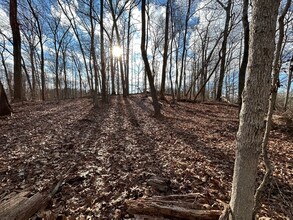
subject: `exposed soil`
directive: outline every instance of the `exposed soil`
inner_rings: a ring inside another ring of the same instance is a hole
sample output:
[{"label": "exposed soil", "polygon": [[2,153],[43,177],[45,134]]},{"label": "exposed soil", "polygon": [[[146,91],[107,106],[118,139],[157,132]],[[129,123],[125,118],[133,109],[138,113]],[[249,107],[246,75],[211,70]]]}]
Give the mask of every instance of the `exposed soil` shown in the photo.
[{"label": "exposed soil", "polygon": [[[75,167],[66,177],[60,191],[56,194],[51,203],[42,214],[46,216],[79,218],[86,217],[94,219],[122,219],[131,217],[126,213],[125,200],[146,196],[194,193],[198,193],[198,205],[207,208],[223,209],[216,199],[229,203],[233,168],[235,139],[238,126],[237,107],[221,103],[193,103],[181,102],[173,106],[163,102],[163,118],[159,119],[152,117],[152,108],[150,100],[136,94],[126,99],[119,96],[112,97],[110,104],[94,109],[90,99],[67,100],[58,102],[41,102],[16,104],[12,106],[15,112],[12,116],[0,118],[0,200],[10,193],[29,189],[32,193],[50,189],[70,167]],[[274,169],[272,181],[266,193],[259,216],[275,219],[293,219],[293,132],[280,122],[275,126],[270,139],[269,149]],[[153,176],[166,178],[171,182],[165,190],[159,190],[148,184],[147,180]],[[259,181],[263,175],[263,165],[260,163]]]}]

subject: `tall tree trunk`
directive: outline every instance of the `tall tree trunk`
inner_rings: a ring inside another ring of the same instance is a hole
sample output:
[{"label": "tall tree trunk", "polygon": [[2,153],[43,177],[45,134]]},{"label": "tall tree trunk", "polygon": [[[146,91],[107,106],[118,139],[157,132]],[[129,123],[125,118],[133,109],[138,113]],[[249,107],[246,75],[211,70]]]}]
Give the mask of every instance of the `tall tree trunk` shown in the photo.
[{"label": "tall tree trunk", "polygon": [[289,63],[288,74],[287,86],[285,99],[284,106],[284,111],[288,110],[287,109],[289,97],[291,85],[292,78],[293,66],[293,54],[292,57]]},{"label": "tall tree trunk", "polygon": [[44,62],[44,50],[43,46],[42,33],[40,33],[40,38],[41,54],[41,65],[40,63],[41,67],[41,97],[44,102],[45,99],[45,77]]},{"label": "tall tree trunk", "polygon": [[39,39],[40,47],[40,59],[41,77],[41,98],[44,102],[45,98],[45,78],[44,61],[44,50],[43,35],[41,25],[39,20],[39,16],[36,13],[31,0],[27,0],[29,6],[33,16],[36,22],[37,26],[37,35]]},{"label": "tall tree trunk", "polygon": [[242,99],[242,93],[244,88],[245,82],[245,78],[248,60],[249,44],[249,29],[248,12],[248,8],[249,0],[243,0],[242,20],[242,22],[244,33],[244,50],[241,64],[239,72],[238,89],[238,99],[239,109],[241,109]]},{"label": "tall tree trunk", "polygon": [[179,70],[178,66],[179,54],[180,42],[180,38],[181,34],[179,32],[178,40],[179,41],[175,43],[177,43],[175,47],[176,47],[175,56],[175,65],[176,63],[175,72],[175,89],[176,93],[175,91],[177,97],[175,98],[178,98],[178,96],[181,96],[177,94],[180,93],[179,88],[178,77],[179,79]]},{"label": "tall tree trunk", "polygon": [[279,28],[279,38],[276,47],[275,55],[273,65],[273,78],[268,112],[267,117],[267,121],[262,146],[262,154],[264,161],[266,170],[265,175],[260,185],[257,189],[255,194],[254,201],[255,205],[254,210],[254,214],[256,214],[260,204],[261,197],[270,178],[272,170],[270,161],[268,156],[267,147],[272,124],[272,118],[275,106],[277,96],[278,88],[280,87],[279,76],[281,64],[281,53],[284,36],[284,19],[289,9],[291,4],[291,0],[287,0],[286,5],[281,15],[278,20]]},{"label": "tall tree trunk", "polygon": [[272,64],[274,53],[274,43],[277,17],[280,0],[253,0],[253,9],[250,33],[249,55],[248,64],[248,74],[243,94],[243,99],[240,117],[239,129],[237,134],[236,149],[236,157],[235,161],[230,205],[231,211],[229,219],[252,219],[253,215],[254,199],[254,195],[257,172],[258,161],[261,149],[265,127],[265,117],[267,112],[270,92],[271,74]]},{"label": "tall tree trunk", "polygon": [[56,96],[57,100],[59,100],[59,54],[56,49],[55,47],[55,80]]},{"label": "tall tree trunk", "polygon": [[[113,52],[111,52],[110,55],[110,62],[111,78],[111,93],[112,95],[116,95],[115,82],[115,65],[116,67],[114,60]],[[109,39],[110,43],[110,48],[113,48],[113,41],[114,29],[112,28],[111,34],[111,38]]]},{"label": "tall tree trunk", "polygon": [[[26,76],[26,77],[29,87],[31,93],[32,95],[32,86],[30,78],[26,67],[25,62],[22,56],[21,60],[22,58],[22,67]],[[25,89],[25,79],[23,82],[24,86],[23,87],[23,99],[25,98],[25,94],[26,90]]]},{"label": "tall tree trunk", "polygon": [[130,65],[130,51],[131,35],[131,18],[132,8],[131,5],[129,11],[128,15],[127,32],[127,43],[126,48],[127,46],[126,53],[126,65],[125,72],[126,90],[127,95],[129,95],[129,81]]},{"label": "tall tree trunk", "polygon": [[36,98],[36,77],[35,75],[36,71],[35,66],[34,51],[35,49],[33,45],[31,45],[30,48],[30,61],[31,65],[32,79],[32,99],[35,100]]},{"label": "tall tree trunk", "polygon": [[147,53],[145,45],[146,43],[145,39],[146,33],[145,20],[145,0],[143,0],[141,1],[142,7],[141,5],[142,24],[141,43],[141,50],[142,56],[145,66],[145,70],[147,74],[151,91],[152,101],[153,99],[154,115],[157,117],[161,115],[160,110],[160,106],[158,100],[156,89],[154,85],[154,80],[149,63],[147,56]]},{"label": "tall tree trunk", "polygon": [[66,55],[66,48],[64,48],[63,52],[62,50],[63,58],[63,63],[64,79],[64,96],[66,100],[68,97],[68,90],[67,77],[67,73],[66,58],[67,58]]},{"label": "tall tree trunk", "polygon": [[13,47],[14,67],[14,101],[18,101],[22,100],[22,81],[21,60],[21,39],[19,25],[17,17],[17,0],[10,0],[10,24],[12,32],[13,40]]},{"label": "tall tree trunk", "polygon": [[171,0],[167,0],[166,7],[165,25],[165,29],[164,44],[163,60],[162,69],[161,90],[160,88],[160,98],[161,100],[165,100],[165,90],[166,74],[166,70],[168,58],[168,53],[169,35],[169,24],[170,8]]},{"label": "tall tree trunk", "polygon": [[79,96],[82,97],[82,78],[81,69],[79,65],[78,65],[75,57],[73,55],[72,57],[73,61],[75,65],[75,66],[77,69],[79,76],[79,90],[80,88],[79,94],[80,92]]},{"label": "tall tree trunk", "polygon": [[224,4],[218,0],[215,0],[224,8],[226,15],[224,30],[223,34],[224,33],[222,45],[221,50],[221,56],[220,73],[218,86],[216,100],[221,101],[222,92],[224,79],[225,75],[226,55],[227,49],[227,44],[229,33],[229,28],[231,16],[231,14],[232,0],[228,0],[227,6],[224,6]]},{"label": "tall tree trunk", "polygon": [[103,9],[104,5],[103,4],[103,0],[100,0],[100,36],[100,44],[101,48],[100,52],[101,60],[101,67],[102,85],[102,102],[105,103],[107,102],[107,98],[106,83],[106,69],[105,60],[104,43],[104,31],[103,18],[104,14]]},{"label": "tall tree trunk", "polygon": [[184,65],[186,50],[187,37],[188,29],[188,23],[190,15],[191,0],[188,0],[188,6],[187,13],[185,19],[185,27],[183,39],[183,46],[182,51],[183,51],[181,59],[180,74],[178,86],[177,100],[178,98],[178,101],[181,97],[181,89],[183,74],[184,69]]}]

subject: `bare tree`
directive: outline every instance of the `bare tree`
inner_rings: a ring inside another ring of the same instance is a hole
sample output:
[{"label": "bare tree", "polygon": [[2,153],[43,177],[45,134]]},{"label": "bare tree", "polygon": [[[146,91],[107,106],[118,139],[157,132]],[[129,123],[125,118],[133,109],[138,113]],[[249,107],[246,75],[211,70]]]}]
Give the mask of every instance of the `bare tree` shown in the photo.
[{"label": "bare tree", "polygon": [[2,49],[0,52],[1,56],[1,58],[2,66],[3,66],[6,79],[6,84],[7,82],[8,90],[11,97],[13,94],[13,92],[11,82],[9,75],[8,68],[7,70],[6,60],[4,55],[4,51],[7,50],[5,42],[5,40],[3,40],[3,45],[1,45]]},{"label": "bare tree", "polygon": [[54,62],[55,68],[55,79],[56,97],[58,101],[60,95],[59,92],[59,61],[61,50],[62,45],[70,29],[69,27],[66,27],[64,31],[61,30],[61,18],[53,18],[49,24],[50,29],[53,35],[54,52],[55,58],[55,64]]},{"label": "bare tree", "polygon": [[82,43],[81,36],[78,30],[78,26],[79,26],[77,22],[71,7],[72,5],[69,4],[68,0],[66,0],[66,3],[70,6],[65,8],[62,1],[61,0],[57,0],[60,7],[62,11],[68,20],[73,31],[79,46],[83,60],[87,78],[88,84],[90,88],[91,92],[93,92],[93,84],[89,75],[89,70],[85,53],[85,45]]},{"label": "bare tree", "polygon": [[44,36],[43,30],[40,19],[39,18],[40,16],[36,11],[31,0],[27,0],[28,5],[35,20],[36,24],[36,32],[39,39],[40,49],[40,59],[41,77],[41,99],[44,100],[45,100],[45,86],[46,88],[45,79],[45,75],[44,50],[44,45],[43,34]]},{"label": "bare tree", "polygon": [[279,28],[279,36],[278,41],[276,46],[275,55],[273,63],[273,76],[271,92],[268,111],[267,115],[265,131],[262,146],[262,154],[264,161],[266,169],[265,175],[260,185],[257,189],[255,194],[254,201],[255,205],[254,210],[254,214],[256,213],[259,207],[259,203],[264,190],[266,186],[269,181],[272,170],[271,164],[268,156],[267,147],[272,124],[272,116],[274,111],[279,85],[280,87],[279,77],[281,62],[281,51],[284,38],[284,19],[289,9],[291,4],[291,0],[287,0],[286,6],[283,11],[278,20]]},{"label": "bare tree", "polygon": [[242,93],[244,88],[246,71],[247,67],[248,60],[249,42],[249,29],[248,12],[249,0],[243,0],[242,20],[243,29],[244,33],[244,50],[241,64],[239,72],[238,89],[238,97],[239,109],[241,109],[242,97]]},{"label": "bare tree", "polygon": [[237,135],[236,148],[236,157],[235,161],[230,205],[231,211],[229,219],[252,219],[254,203],[254,195],[256,176],[257,172],[258,160],[261,150],[261,146],[265,129],[265,118],[267,111],[269,102],[271,75],[272,64],[274,53],[274,43],[277,17],[280,0],[253,0],[253,9],[251,25],[248,66],[248,74],[243,94],[242,108],[240,114],[240,123]]},{"label": "bare tree", "polygon": [[220,101],[221,100],[223,84],[225,74],[226,58],[227,44],[229,33],[229,29],[231,17],[232,0],[228,0],[227,5],[223,5],[225,4],[218,0],[216,0],[221,6],[225,11],[226,16],[225,21],[224,30],[223,35],[224,33],[223,40],[221,50],[221,56],[220,73],[218,87],[217,92],[216,99]]},{"label": "bare tree", "polygon": [[13,42],[13,47],[14,67],[14,100],[19,102],[22,98],[22,81],[21,60],[21,39],[19,25],[17,17],[17,0],[10,0],[10,25],[12,30]]},{"label": "bare tree", "polygon": [[181,60],[180,73],[178,87],[177,99],[180,99],[181,95],[181,90],[183,74],[185,74],[184,71],[185,62],[186,50],[187,38],[188,28],[188,24],[190,17],[191,4],[191,0],[188,0],[187,13],[186,12],[184,32],[183,39],[183,44]]},{"label": "bare tree", "polygon": [[165,88],[166,74],[166,70],[168,58],[168,54],[169,38],[169,26],[170,8],[171,0],[167,0],[166,7],[165,25],[164,45],[163,59],[162,70],[161,90],[160,91],[160,99],[165,100]]},{"label": "bare tree", "polygon": [[[119,30],[117,22],[120,17],[123,13],[124,12],[127,5],[130,0],[122,1],[124,2],[117,1],[115,5],[114,5],[112,0],[108,0],[108,2],[110,9],[113,21],[113,24],[116,36],[117,41],[117,45],[120,49],[122,46],[122,41]],[[125,72],[123,62],[123,57],[122,55],[118,57],[119,63],[120,72],[121,76],[122,87],[123,95],[124,97],[128,95],[128,91],[127,90]],[[121,5],[123,6],[118,6]]]},{"label": "bare tree", "polygon": [[101,62],[101,66],[102,84],[102,102],[106,103],[107,101],[106,81],[106,68],[104,46],[104,26],[103,24],[104,20],[103,18],[104,14],[103,10],[104,6],[103,4],[103,0],[100,0],[100,43],[101,51],[100,49]]},{"label": "bare tree", "polygon": [[156,89],[154,83],[154,79],[152,73],[147,56],[146,45],[146,20],[145,15],[146,11],[145,8],[146,2],[147,1],[143,0],[141,2],[141,8],[142,24],[141,43],[141,50],[142,56],[145,66],[145,70],[148,77],[149,84],[150,86],[152,99],[153,101],[154,113],[156,117],[160,116],[161,115],[160,110],[160,106],[158,100]]},{"label": "bare tree", "polygon": [[[22,25],[26,28],[22,28],[22,33],[26,41],[24,44],[25,49],[27,52],[29,56],[30,65],[32,82],[32,93],[31,91],[32,100],[35,100],[36,96],[36,75],[35,62],[35,58],[36,48],[38,43],[36,39],[37,38],[35,32],[34,28],[34,24],[32,16],[27,15],[23,12],[22,11],[23,16],[22,21]],[[25,64],[24,60],[23,63]],[[29,81],[29,76],[28,79]]]}]

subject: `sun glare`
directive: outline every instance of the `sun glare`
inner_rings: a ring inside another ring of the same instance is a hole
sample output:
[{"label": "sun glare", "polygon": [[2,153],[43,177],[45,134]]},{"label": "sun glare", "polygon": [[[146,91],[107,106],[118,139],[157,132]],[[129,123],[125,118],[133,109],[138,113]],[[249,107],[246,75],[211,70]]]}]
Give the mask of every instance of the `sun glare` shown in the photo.
[{"label": "sun glare", "polygon": [[123,53],[123,52],[122,48],[118,46],[114,46],[112,49],[112,52],[113,56],[118,57],[120,57]]}]

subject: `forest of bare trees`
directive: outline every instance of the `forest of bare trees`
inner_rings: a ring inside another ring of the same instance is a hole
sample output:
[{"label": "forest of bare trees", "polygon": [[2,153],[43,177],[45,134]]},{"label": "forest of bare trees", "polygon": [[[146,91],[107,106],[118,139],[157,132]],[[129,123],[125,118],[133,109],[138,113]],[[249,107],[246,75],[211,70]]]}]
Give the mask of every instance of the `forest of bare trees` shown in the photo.
[{"label": "forest of bare trees", "polygon": [[[120,98],[124,98],[123,102],[130,116],[132,126],[138,126],[138,120],[127,99],[133,95],[142,95],[142,100],[150,100],[153,110],[151,115],[158,120],[162,120],[167,113],[164,104],[173,107],[180,103],[212,103],[236,106],[239,123],[235,144],[235,160],[229,202],[224,204],[224,209],[219,219],[250,219],[255,217],[260,209],[263,196],[272,176],[273,166],[268,154],[269,136],[274,127],[273,117],[275,112],[292,117],[293,113],[293,90],[292,86],[293,58],[293,17],[292,0],[142,0],[22,0],[0,0],[0,53],[1,57],[0,76],[0,116],[14,114],[13,106],[19,107],[19,103],[56,101],[56,103],[84,97],[90,99],[97,112],[111,104],[112,98],[121,104]],[[258,174],[260,160],[263,174],[260,178]],[[138,106],[145,108],[142,104],[135,101]]]},{"label": "forest of bare trees", "polygon": [[[1,46],[2,65],[1,70],[1,80],[7,92],[9,99],[16,100],[20,99],[20,90],[23,100],[46,100],[70,98],[88,95],[102,94],[103,100],[107,100],[106,96],[113,94],[121,94],[126,95],[151,90],[143,60],[140,55],[141,17],[139,12],[141,2],[136,0],[120,1],[93,2],[81,1],[42,1],[33,0],[18,2],[18,12],[17,17],[13,18],[13,2],[2,1]],[[170,95],[174,92],[174,99],[181,100],[206,100],[211,99],[228,101],[232,103],[241,103],[241,92],[243,88],[248,55],[248,36],[252,5],[247,1],[200,1],[190,0],[183,3],[172,1],[149,1],[146,5],[145,37],[147,53],[155,88],[163,99],[165,93]],[[290,97],[291,92],[290,63],[292,56],[292,11],[288,10],[283,16],[283,28],[278,27],[276,37],[283,35],[280,44],[280,61],[278,70],[280,78],[279,103],[285,108],[292,103]],[[21,65],[21,70],[14,69],[12,55],[15,57],[11,42],[17,40],[16,31],[9,31],[19,27],[13,23],[9,24],[9,13],[11,18],[16,19],[20,29],[22,51],[17,66]],[[123,52],[118,56],[112,53],[114,46],[120,47]],[[286,1],[281,1],[280,14],[286,5]]]}]

